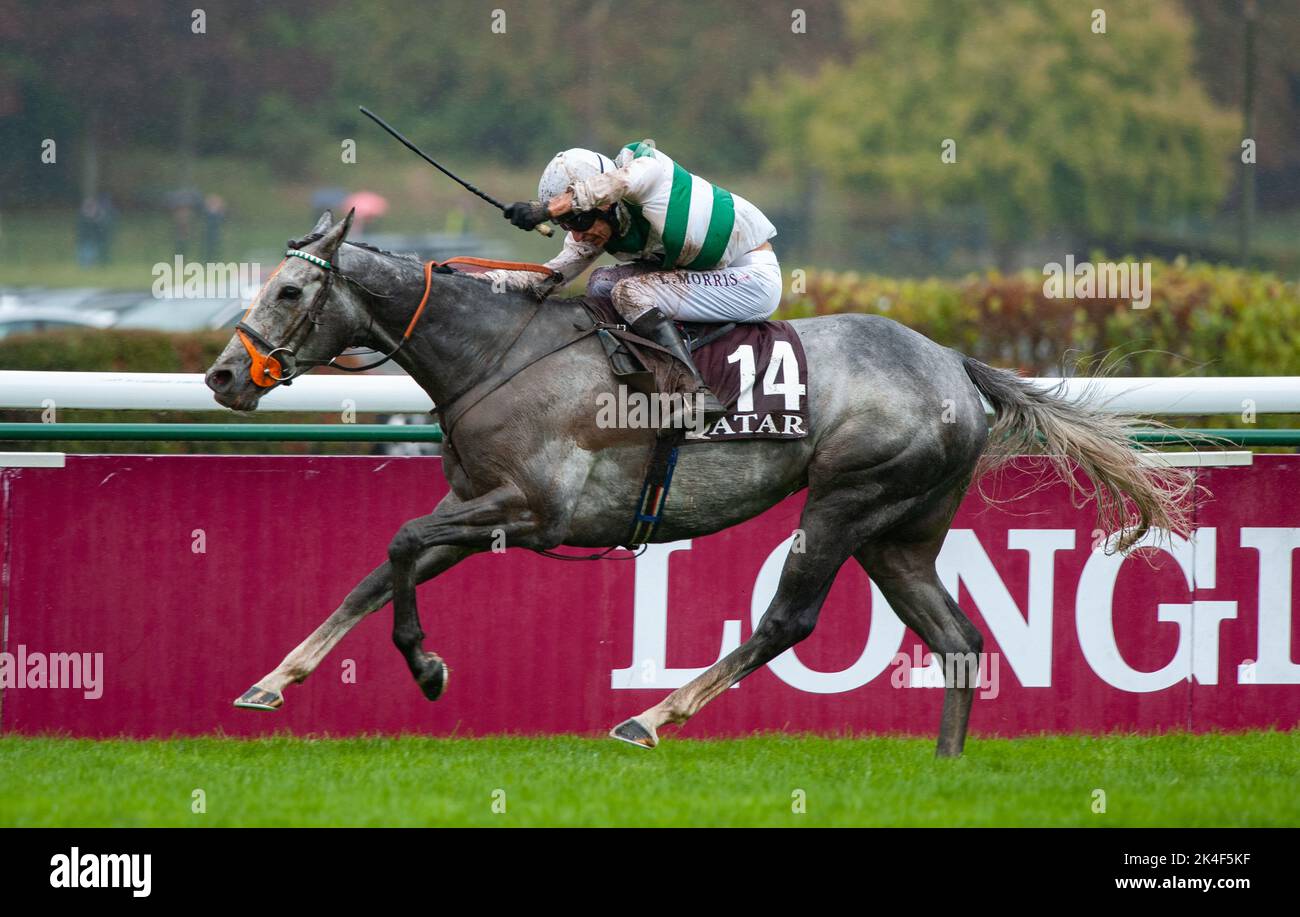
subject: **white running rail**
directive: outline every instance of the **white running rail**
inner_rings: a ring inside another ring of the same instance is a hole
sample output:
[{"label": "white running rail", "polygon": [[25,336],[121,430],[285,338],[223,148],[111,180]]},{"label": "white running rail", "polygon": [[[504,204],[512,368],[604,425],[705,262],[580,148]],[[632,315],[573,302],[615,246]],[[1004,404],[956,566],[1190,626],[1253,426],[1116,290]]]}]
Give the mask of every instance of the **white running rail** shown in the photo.
[{"label": "white running rail", "polygon": [[[1300,413],[1300,377],[1259,377],[1179,378],[1116,377],[1101,379],[1067,379],[1063,394],[1072,400],[1090,395],[1103,409],[1155,415],[1188,415],[1256,413]],[[200,374],[19,371],[0,371],[0,408],[74,408],[201,411],[218,409]],[[427,413],[433,406],[430,398],[406,375],[346,375],[306,375],[263,396],[259,411],[338,412],[350,406],[357,412],[396,413]],[[1056,385],[1060,379],[1046,378],[1029,380],[1044,387]]]}]

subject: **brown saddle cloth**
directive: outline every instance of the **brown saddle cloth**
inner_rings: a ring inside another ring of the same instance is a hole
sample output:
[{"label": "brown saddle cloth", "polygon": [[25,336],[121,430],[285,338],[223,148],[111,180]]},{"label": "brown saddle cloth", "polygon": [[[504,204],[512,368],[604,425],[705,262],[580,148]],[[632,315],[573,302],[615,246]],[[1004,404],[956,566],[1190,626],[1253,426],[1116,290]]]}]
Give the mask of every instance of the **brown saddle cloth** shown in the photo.
[{"label": "brown saddle cloth", "polygon": [[[754,323],[678,323],[703,379],[729,413],[711,425],[703,437],[688,437],[686,442],[752,439],[799,439],[808,435],[807,398],[808,368],[800,337],[786,321],[767,321]],[[631,333],[609,300],[584,296],[581,302],[596,324],[606,326],[597,332],[619,381],[646,394],[687,394],[693,390],[693,378],[684,366],[658,346]]]}]

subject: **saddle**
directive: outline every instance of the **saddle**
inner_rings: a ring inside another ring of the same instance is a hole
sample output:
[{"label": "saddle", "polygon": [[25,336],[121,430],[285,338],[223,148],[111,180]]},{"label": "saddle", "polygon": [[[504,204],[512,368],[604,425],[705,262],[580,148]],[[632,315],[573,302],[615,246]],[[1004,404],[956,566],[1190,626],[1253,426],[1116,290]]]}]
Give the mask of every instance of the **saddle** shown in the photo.
[{"label": "saddle", "polygon": [[[612,371],[620,383],[644,394],[688,394],[695,386],[689,372],[676,360],[652,342],[643,339],[628,330],[625,321],[618,313],[609,298],[582,297],[581,304],[598,327],[596,334],[605,350]],[[722,338],[736,327],[736,322],[717,323],[676,322],[690,351],[695,351]]]}]

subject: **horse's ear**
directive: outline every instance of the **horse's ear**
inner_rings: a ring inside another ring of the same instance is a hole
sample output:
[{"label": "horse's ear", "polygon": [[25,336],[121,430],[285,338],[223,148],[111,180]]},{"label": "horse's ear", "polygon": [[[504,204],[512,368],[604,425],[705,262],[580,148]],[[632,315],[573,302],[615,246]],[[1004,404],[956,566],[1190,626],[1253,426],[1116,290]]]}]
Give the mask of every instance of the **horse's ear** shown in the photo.
[{"label": "horse's ear", "polygon": [[331,210],[327,209],[323,213],[311,231],[311,235],[319,234],[323,234],[330,228],[334,221]]},{"label": "horse's ear", "polygon": [[332,260],[339,248],[345,240],[351,227],[355,210],[349,211],[344,219],[328,228],[319,243],[318,254],[327,260]]}]

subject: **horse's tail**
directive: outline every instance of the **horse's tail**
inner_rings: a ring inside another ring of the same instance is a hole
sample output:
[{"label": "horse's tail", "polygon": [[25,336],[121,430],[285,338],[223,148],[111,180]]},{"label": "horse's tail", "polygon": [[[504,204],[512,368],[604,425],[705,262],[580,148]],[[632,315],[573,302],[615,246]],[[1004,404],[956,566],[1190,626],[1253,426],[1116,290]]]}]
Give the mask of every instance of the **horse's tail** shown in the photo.
[{"label": "horse's tail", "polygon": [[[1129,435],[1144,423],[1134,416],[1100,411],[1086,402],[1063,399],[1056,390],[1041,390],[1010,371],[990,367],[970,357],[963,357],[965,371],[996,413],[984,459],[983,471],[998,467],[1017,454],[1043,452],[1080,502],[1090,499],[1097,505],[1098,521],[1104,531],[1119,535],[1113,549],[1124,551],[1140,540],[1152,527],[1185,535],[1189,532],[1190,506],[1195,484],[1193,476],[1185,470],[1149,461],[1152,450],[1135,448]],[[1078,479],[1074,465],[1085,474],[1092,487]]]}]

